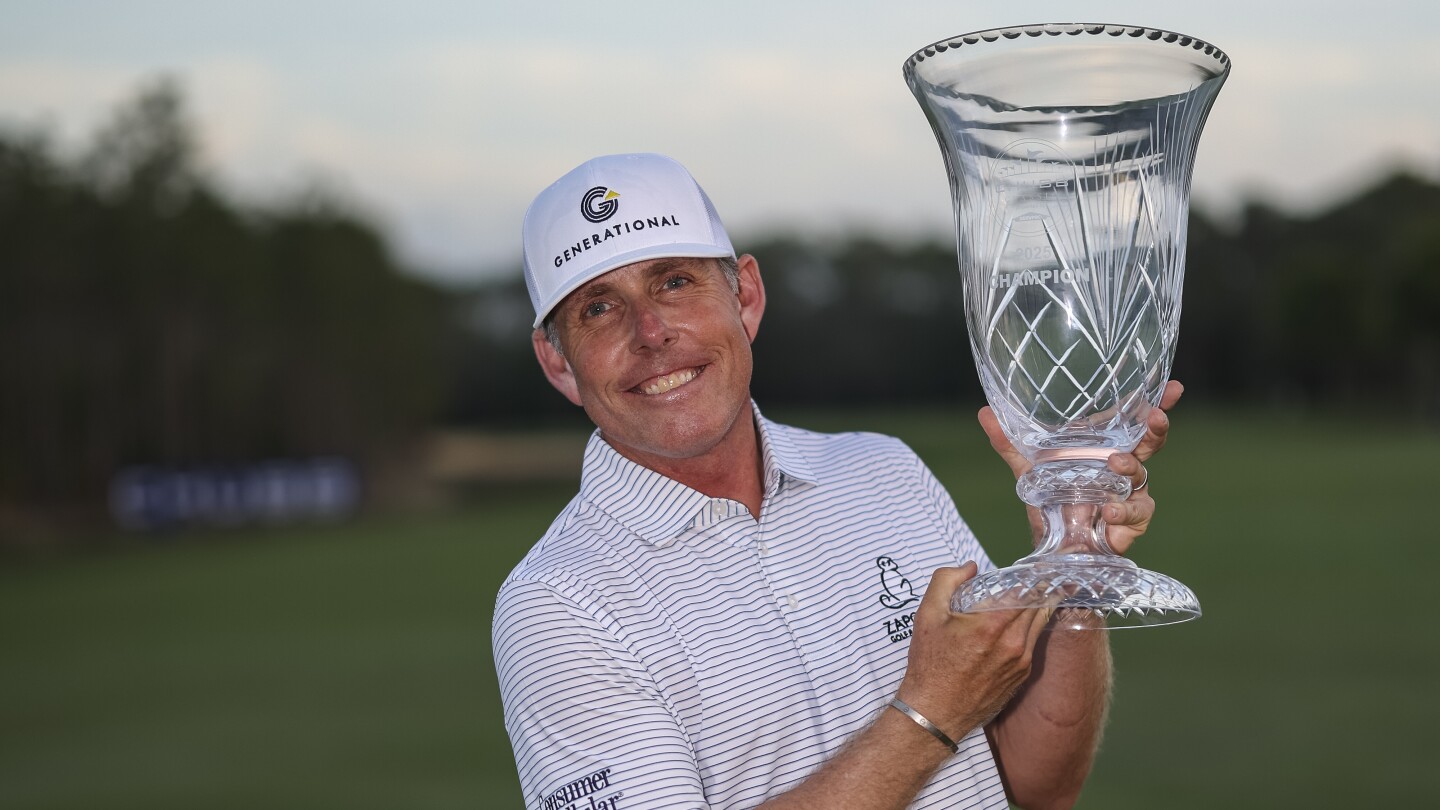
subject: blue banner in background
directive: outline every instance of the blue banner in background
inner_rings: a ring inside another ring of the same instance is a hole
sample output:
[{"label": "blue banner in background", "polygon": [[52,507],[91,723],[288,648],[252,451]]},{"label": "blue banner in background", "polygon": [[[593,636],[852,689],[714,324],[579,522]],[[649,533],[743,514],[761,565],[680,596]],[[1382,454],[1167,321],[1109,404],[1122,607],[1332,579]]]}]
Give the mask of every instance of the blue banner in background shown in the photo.
[{"label": "blue banner in background", "polygon": [[340,520],[353,514],[359,506],[361,490],[359,476],[354,465],[344,458],[325,458],[268,461],[249,465],[193,468],[138,466],[123,469],[112,481],[110,496],[111,515],[121,527],[141,532],[193,526],[223,527],[256,524],[276,525],[300,522]]}]

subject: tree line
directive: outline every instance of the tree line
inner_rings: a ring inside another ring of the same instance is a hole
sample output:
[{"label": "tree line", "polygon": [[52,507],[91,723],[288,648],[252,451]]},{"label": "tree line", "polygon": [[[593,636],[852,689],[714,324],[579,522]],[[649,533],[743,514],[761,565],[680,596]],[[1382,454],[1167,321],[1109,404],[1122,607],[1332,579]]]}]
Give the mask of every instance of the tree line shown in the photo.
[{"label": "tree line", "polygon": [[[209,465],[336,454],[371,470],[435,426],[509,426],[584,418],[546,384],[535,365],[529,341],[529,305],[518,267],[470,289],[442,288],[405,271],[374,224],[337,196],[315,190],[262,209],[229,199],[203,172],[179,92],[162,81],[122,107],[79,157],[62,157],[43,134],[0,132],[0,534],[8,513],[103,502],[106,483],[130,464]],[[1251,203],[1228,228],[1192,212],[1181,334],[1175,369],[1197,400],[1354,408],[1435,422],[1440,413],[1440,185],[1416,175],[1399,173],[1323,213],[1303,217]],[[814,407],[981,402],[965,332],[953,246],[941,240],[909,242],[859,234],[828,243],[785,234],[736,244],[760,259],[770,303],[756,347],[755,395],[763,404]]]},{"label": "tree line", "polygon": [[[1191,213],[1180,334],[1173,374],[1188,383],[1191,400],[1318,409],[1358,409],[1392,418],[1440,422],[1440,184],[1403,171],[1322,213],[1299,217],[1259,203],[1248,204],[1228,228],[1194,209]],[[787,235],[736,246],[757,256],[766,282],[768,312],[756,344],[755,394],[761,402],[820,407],[866,404],[983,402],[962,316],[961,285],[953,245],[940,241],[905,243],[862,235],[824,244]],[[513,322],[529,309],[518,267],[508,279],[456,296],[469,328],[448,417],[459,422],[547,418],[568,408],[535,371],[523,324]]]},{"label": "tree line", "polygon": [[0,449],[0,528],[5,514],[102,505],[110,477],[129,464],[224,465],[278,458],[339,455],[363,464],[403,442],[433,418],[443,397],[445,298],[431,286],[401,272],[378,231],[331,195],[315,189],[267,209],[242,208],[224,195],[201,171],[192,132],[175,86],[159,82],[120,110],[79,156],[63,158],[42,134],[15,131],[0,137]]}]

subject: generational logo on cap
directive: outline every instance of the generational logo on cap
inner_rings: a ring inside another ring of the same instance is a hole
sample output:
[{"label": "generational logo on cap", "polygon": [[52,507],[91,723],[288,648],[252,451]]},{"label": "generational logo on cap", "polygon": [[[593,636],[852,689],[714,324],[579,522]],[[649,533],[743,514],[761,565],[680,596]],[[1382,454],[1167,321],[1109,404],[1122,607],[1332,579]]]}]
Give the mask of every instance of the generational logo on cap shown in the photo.
[{"label": "generational logo on cap", "polygon": [[594,223],[604,222],[614,216],[618,210],[619,205],[618,201],[619,193],[602,186],[598,186],[588,190],[582,198],[581,207],[581,212],[587,221]]},{"label": "generational logo on cap", "polygon": [[[680,225],[677,214],[671,213],[659,216],[645,216],[631,220],[622,220],[611,224],[602,230],[581,236],[573,244],[563,248],[560,253],[554,256],[553,264],[557,268],[611,239],[650,229],[676,227]],[[597,186],[586,192],[582,198],[580,209],[586,220],[597,224],[608,220],[618,212],[620,193],[602,186]]]}]

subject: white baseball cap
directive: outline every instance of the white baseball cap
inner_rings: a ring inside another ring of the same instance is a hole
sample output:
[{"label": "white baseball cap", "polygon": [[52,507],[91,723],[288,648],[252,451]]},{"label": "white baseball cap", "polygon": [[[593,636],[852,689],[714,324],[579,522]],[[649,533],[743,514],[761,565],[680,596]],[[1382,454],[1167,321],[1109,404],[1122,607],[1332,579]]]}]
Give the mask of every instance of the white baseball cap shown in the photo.
[{"label": "white baseball cap", "polygon": [[688,171],[674,159],[658,154],[624,154],[598,157],[580,165],[540,193],[528,208],[522,229],[525,281],[537,316],[532,327],[539,327],[553,308],[571,292],[604,273],[635,262],[668,257],[735,257],[734,249],[711,201]]}]

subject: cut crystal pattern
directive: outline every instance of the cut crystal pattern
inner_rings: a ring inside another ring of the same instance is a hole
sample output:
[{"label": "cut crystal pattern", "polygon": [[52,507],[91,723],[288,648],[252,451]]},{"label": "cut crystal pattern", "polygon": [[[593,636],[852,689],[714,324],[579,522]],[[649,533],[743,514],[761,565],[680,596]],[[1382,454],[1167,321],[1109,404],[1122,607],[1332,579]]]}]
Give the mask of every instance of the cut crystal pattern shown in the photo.
[{"label": "cut crystal pattern", "polygon": [[1032,600],[1042,607],[1063,596],[1065,607],[1101,613],[1109,620],[1142,624],[1200,615],[1193,593],[1171,578],[1143,570],[1108,552],[1098,505],[1129,496],[1129,482],[1104,470],[1103,458],[1136,447],[1166,387],[1178,333],[1191,171],[1203,122],[1230,68],[1226,54],[1193,37],[1140,27],[1089,24],[1019,26],[950,38],[919,51],[906,62],[903,72],[940,142],[951,184],[969,338],[985,393],[1010,440],[1037,466],[1016,485],[1026,503],[1042,505],[1047,530],[1039,552],[1013,567],[971,581],[961,602],[974,610]]},{"label": "cut crystal pattern", "polygon": [[979,576],[957,593],[951,607],[958,612],[1016,609],[1044,606],[1058,610],[1081,610],[1097,616],[1110,628],[1163,625],[1198,618],[1201,614],[1198,599],[1188,587],[1166,575],[1142,569],[1121,559],[1119,564],[1097,561],[1074,561],[1058,558],[1052,562],[1022,563]]}]

